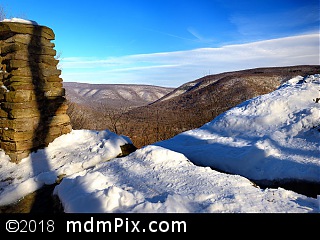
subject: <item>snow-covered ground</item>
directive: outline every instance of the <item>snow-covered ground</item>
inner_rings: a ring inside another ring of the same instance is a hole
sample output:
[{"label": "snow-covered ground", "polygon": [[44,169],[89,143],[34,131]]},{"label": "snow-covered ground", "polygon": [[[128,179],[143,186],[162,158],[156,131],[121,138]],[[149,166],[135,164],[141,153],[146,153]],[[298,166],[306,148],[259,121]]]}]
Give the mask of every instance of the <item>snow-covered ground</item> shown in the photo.
[{"label": "snow-covered ground", "polygon": [[[320,134],[319,130],[320,120],[320,104],[314,100],[319,97],[320,83],[319,74],[305,78],[297,77],[288,81],[273,92],[247,101],[222,114],[200,128],[181,133],[171,139],[146,146],[125,157],[116,158],[121,152],[120,146],[132,142],[126,137],[117,135],[109,131],[75,130],[58,138],[46,148],[33,153],[18,164],[11,163],[3,151],[0,152],[0,206],[15,202],[20,198],[46,184],[53,184],[61,176],[65,176],[60,184],[55,187],[54,193],[60,198],[66,213],[74,213],[227,213],[320,213],[320,197],[314,198],[281,188],[260,188],[247,179],[298,179],[320,183]],[[234,174],[221,173],[210,167],[221,169]]]},{"label": "snow-covered ground", "polygon": [[299,76],[288,81],[274,92],[251,99],[222,114],[212,121],[199,128],[182,133],[168,140],[157,143],[155,145],[182,153],[196,165],[208,166],[228,172],[241,175],[253,180],[281,180],[290,179],[310,181],[320,183],[320,102],[316,103],[315,99],[320,97],[319,74],[303,78]]}]

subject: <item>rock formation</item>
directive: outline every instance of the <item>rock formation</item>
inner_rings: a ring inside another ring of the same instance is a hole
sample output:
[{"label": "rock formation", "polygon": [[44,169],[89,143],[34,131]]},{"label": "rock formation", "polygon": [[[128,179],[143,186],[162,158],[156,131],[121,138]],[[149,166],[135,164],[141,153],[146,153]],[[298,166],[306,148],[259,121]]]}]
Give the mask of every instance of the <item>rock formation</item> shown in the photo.
[{"label": "rock formation", "polygon": [[60,76],[61,72],[57,67],[59,60],[55,59],[56,54],[55,45],[51,41],[55,39],[55,34],[50,28],[32,23],[28,23],[8,21],[2,21],[0,24],[0,62],[1,66],[0,77],[0,146],[10,158],[12,162],[19,162],[33,151],[37,150],[46,146],[56,138],[62,135],[68,133],[72,130],[69,117],[66,112],[67,108],[65,93]]}]

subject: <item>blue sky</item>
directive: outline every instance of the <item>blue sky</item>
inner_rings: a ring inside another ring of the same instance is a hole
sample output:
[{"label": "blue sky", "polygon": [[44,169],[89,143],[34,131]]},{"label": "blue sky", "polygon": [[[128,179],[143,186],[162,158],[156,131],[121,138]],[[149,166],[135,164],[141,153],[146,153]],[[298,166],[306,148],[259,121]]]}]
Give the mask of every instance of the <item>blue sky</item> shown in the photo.
[{"label": "blue sky", "polygon": [[5,10],[8,18],[17,17],[35,21],[39,24],[52,28],[56,35],[55,48],[60,56],[60,65],[64,81],[95,83],[113,83],[146,84],[175,87],[209,74],[259,67],[279,66],[305,64],[319,64],[319,0],[245,0],[241,1],[231,0],[96,0],[89,1],[71,0],[41,1],[37,0],[1,0],[0,4]]}]

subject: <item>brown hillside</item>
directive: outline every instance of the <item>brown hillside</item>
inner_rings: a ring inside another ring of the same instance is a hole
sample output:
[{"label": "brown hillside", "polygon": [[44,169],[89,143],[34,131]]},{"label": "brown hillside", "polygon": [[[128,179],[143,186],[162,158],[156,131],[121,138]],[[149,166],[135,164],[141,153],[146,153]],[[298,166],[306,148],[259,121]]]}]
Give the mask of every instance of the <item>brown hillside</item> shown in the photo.
[{"label": "brown hillside", "polygon": [[[225,111],[251,98],[274,91],[285,81],[298,75],[303,76],[320,73],[320,65],[304,65],[298,66],[260,68],[209,75],[188,83],[184,84],[158,100],[148,105],[131,109],[120,109],[96,108],[86,109],[82,108],[81,112],[91,116],[87,120],[85,114],[81,114],[82,122],[78,128],[99,129],[103,129],[107,128],[120,134],[123,134],[130,137],[136,147],[141,147],[145,145],[170,138],[181,132],[201,126]],[[71,121],[79,118],[79,114],[74,113],[82,106],[77,106],[73,105],[70,110],[71,116]],[[75,120],[74,126],[78,125]]]}]

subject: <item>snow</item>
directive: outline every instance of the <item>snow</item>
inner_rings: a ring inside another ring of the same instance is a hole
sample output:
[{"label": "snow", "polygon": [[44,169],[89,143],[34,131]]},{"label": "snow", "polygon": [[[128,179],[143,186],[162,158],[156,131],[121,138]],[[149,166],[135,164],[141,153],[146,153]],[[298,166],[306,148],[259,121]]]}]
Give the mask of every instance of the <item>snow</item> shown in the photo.
[{"label": "snow", "polygon": [[18,164],[11,163],[3,151],[0,151],[0,206],[12,203],[46,184],[54,184],[60,176],[64,179],[54,188],[54,194],[59,197],[66,213],[320,213],[320,197],[311,197],[279,187],[275,188],[261,188],[253,183],[252,179],[263,180],[296,179],[320,183],[320,134],[318,130],[320,123],[320,104],[313,100],[319,96],[320,84],[320,74],[303,78],[298,76],[281,85],[276,91],[250,99],[222,114],[200,128],[184,132],[170,139],[152,144],[139,149],[125,157],[117,157],[121,152],[120,146],[131,142],[128,137],[115,134],[109,131],[75,130],[56,139],[46,148],[33,153]]},{"label": "snow", "polygon": [[[11,91],[4,85],[1,85],[1,88],[5,90],[7,92]],[[0,72],[1,72],[1,71],[0,70]]]},{"label": "snow", "polygon": [[212,167],[244,176],[250,179],[259,180],[279,180],[288,179],[305,180],[315,182],[320,182],[320,163],[319,158],[320,136],[319,132],[315,127],[320,125],[320,104],[313,100],[319,96],[319,75],[313,75],[304,79],[299,76],[290,80],[281,86],[274,92],[251,99],[222,114],[212,121],[199,128],[182,133],[173,138],[156,144],[165,148],[182,153],[193,162],[199,165]]},{"label": "snow", "polygon": [[34,25],[38,25],[38,23],[36,21],[30,20],[19,18],[12,18],[10,19],[3,19],[2,22],[10,22],[21,23]]}]

